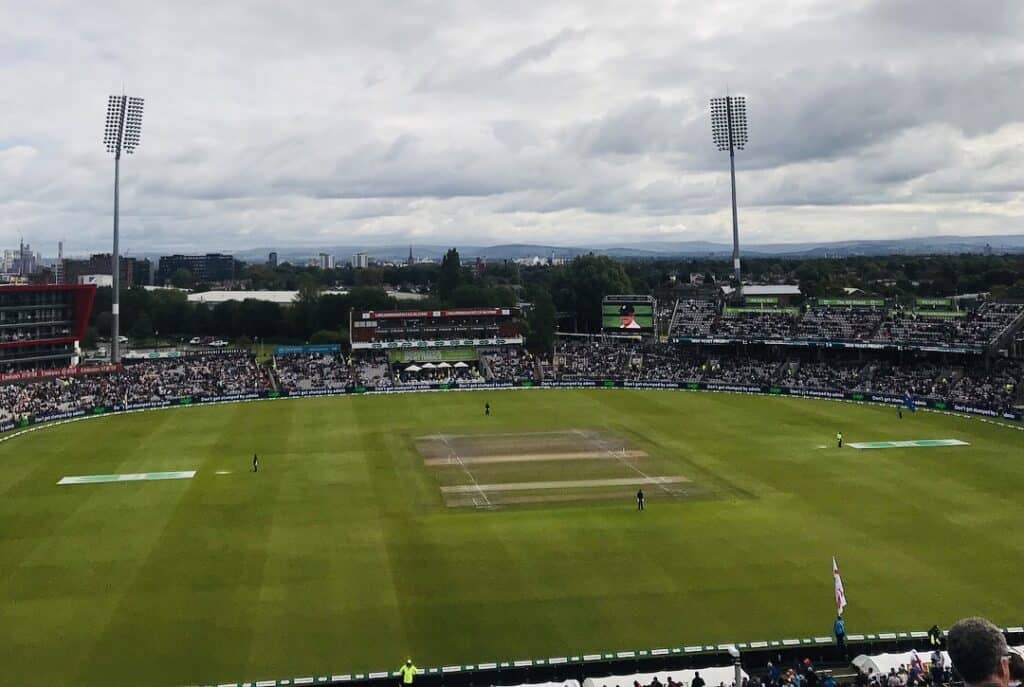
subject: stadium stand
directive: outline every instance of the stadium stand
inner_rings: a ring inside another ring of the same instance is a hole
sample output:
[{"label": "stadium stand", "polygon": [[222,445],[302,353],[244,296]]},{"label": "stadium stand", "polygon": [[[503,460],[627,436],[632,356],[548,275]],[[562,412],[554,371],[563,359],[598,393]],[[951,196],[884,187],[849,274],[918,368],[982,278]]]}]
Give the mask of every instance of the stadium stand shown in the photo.
[{"label": "stadium stand", "polygon": [[865,341],[871,339],[881,323],[885,313],[883,307],[871,306],[852,306],[812,305],[805,312],[798,325],[796,336],[801,339],[820,340]]},{"label": "stadium stand", "polygon": [[782,375],[778,378],[780,383],[796,388],[840,391],[855,388],[862,380],[866,364],[861,362],[848,362],[838,361],[826,363],[822,362],[802,362],[796,361],[785,366]]},{"label": "stadium stand", "polygon": [[584,339],[585,340],[564,340],[559,342],[556,348],[553,370],[553,378],[562,381],[598,379],[627,380],[633,377],[642,365],[642,356],[639,351],[638,344]]},{"label": "stadium stand", "polygon": [[853,388],[860,391],[900,395],[908,393],[916,396],[929,397],[936,397],[943,382],[940,381],[941,369],[935,365],[924,361],[908,365],[899,365],[884,363],[873,366],[866,379]]},{"label": "stadium stand", "polygon": [[721,308],[716,301],[703,299],[681,299],[676,302],[671,319],[668,332],[670,336],[705,338],[712,334]]},{"label": "stadium stand", "polygon": [[350,367],[342,356],[336,354],[314,353],[298,353],[277,356],[273,357],[273,366],[280,388],[288,392],[305,392],[317,390],[343,390],[353,381]]},{"label": "stadium stand", "polygon": [[779,371],[780,363],[760,360],[753,358],[735,357],[719,357],[709,361],[703,379],[709,383],[726,384],[765,385],[773,383]]},{"label": "stadium stand", "polygon": [[787,339],[792,337],[798,314],[794,309],[770,308],[727,308],[723,311],[714,333],[718,337],[737,339]]},{"label": "stadium stand", "polygon": [[949,347],[955,346],[984,347],[992,344],[1014,327],[1024,316],[1024,304],[983,303],[977,310],[947,311],[920,309],[913,310],[899,309],[890,310],[872,340],[896,344]]},{"label": "stadium stand", "polygon": [[158,359],[129,364],[121,371],[103,375],[46,379],[24,384],[0,384],[0,421],[68,412],[100,406],[139,405],[189,397],[206,398],[267,391],[273,388],[269,370],[259,365],[248,351],[215,355]]},{"label": "stadium stand", "polygon": [[537,370],[535,358],[531,354],[519,347],[505,347],[501,348],[481,349],[480,354],[480,361],[485,370],[485,375],[490,381],[503,382],[537,381]]},{"label": "stadium stand", "polygon": [[376,351],[375,353],[366,353],[353,357],[352,366],[354,370],[354,381],[359,384],[377,389],[387,389],[394,386],[387,355]]}]

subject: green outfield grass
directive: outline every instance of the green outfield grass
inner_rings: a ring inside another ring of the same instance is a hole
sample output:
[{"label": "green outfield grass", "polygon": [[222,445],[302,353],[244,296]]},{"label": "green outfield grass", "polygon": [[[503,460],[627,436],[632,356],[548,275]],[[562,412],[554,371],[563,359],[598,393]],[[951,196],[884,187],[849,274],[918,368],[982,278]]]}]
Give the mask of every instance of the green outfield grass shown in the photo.
[{"label": "green outfield grass", "polygon": [[[1012,625],[1023,621],[1024,433],[970,419],[920,412],[897,419],[894,409],[814,400],[686,392],[534,390],[289,400],[197,407],[105,417],[44,429],[0,444],[0,685],[179,685],[396,668],[409,654],[422,666],[709,642],[829,634],[833,617],[831,556],[838,555],[849,599],[848,632],[922,628],[978,613]],[[550,502],[488,508],[447,506],[441,487],[473,483],[450,464],[432,465],[417,439],[442,434],[469,455],[512,455],[511,461],[465,464],[478,485],[619,478],[641,472],[685,477],[693,492],[677,493],[646,486],[647,512],[636,513],[630,488],[586,499],[588,487],[522,489],[521,495],[554,494]],[[613,455],[575,457],[526,435],[582,429],[614,438]],[[192,479],[57,486],[63,476],[196,470]],[[833,447],[838,429],[848,442],[960,438],[970,446],[857,450]],[[524,439],[486,441],[469,435],[524,434]],[[550,456],[517,463],[515,451],[524,449]],[[249,472],[254,450],[262,457],[259,475]],[[492,402],[493,416],[483,417],[484,400]]]}]

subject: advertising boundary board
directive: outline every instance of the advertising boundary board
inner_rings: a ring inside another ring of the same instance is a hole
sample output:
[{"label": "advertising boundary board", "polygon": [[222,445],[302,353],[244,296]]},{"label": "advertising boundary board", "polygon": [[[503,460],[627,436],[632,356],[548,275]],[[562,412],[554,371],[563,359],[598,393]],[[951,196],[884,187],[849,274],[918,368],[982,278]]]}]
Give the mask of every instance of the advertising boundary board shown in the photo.
[{"label": "advertising boundary board", "polygon": [[[161,401],[96,407],[29,418],[0,424],[0,435],[19,428],[23,431],[0,437],[1,442],[47,426],[96,417],[104,417],[119,413],[214,404],[312,397],[462,391],[537,389],[623,389],[697,391],[790,397],[864,404],[902,406],[905,400],[897,395],[860,392],[843,392],[832,390],[798,389],[782,386],[767,386],[697,382],[655,381],[640,382],[600,379],[536,383],[528,381],[495,383],[447,384],[427,383],[379,390],[373,387],[356,386],[333,390],[310,390],[291,393],[271,391],[204,397],[185,397]],[[1024,432],[1023,414],[936,399],[915,397],[914,402],[923,412],[935,412],[962,417],[971,417],[987,423]],[[1011,420],[1016,424],[1007,424],[996,420]]]}]

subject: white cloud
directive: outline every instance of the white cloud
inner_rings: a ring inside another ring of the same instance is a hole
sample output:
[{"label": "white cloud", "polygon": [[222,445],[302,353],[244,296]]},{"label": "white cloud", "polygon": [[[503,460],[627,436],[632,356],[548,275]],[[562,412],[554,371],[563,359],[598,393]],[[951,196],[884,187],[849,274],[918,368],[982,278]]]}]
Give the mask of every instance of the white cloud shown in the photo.
[{"label": "white cloud", "polygon": [[737,158],[743,242],[935,233],[1024,233],[1022,162],[1024,52],[1012,27],[1020,26],[1019,2],[989,2],[984,13],[952,0],[881,0],[863,3],[791,0],[777,3],[610,2],[532,3],[420,2],[159,2],[73,4],[0,0],[5,20],[0,27],[0,245],[16,243],[19,232],[50,254],[62,236],[72,252],[102,250],[109,242],[113,164],[100,145],[106,96],[123,88],[147,99],[142,146],[123,162],[123,241],[130,250],[198,250],[378,242],[485,243],[519,241],[585,245],[652,240],[729,240],[727,160],[710,143],[706,101],[726,88],[749,97],[751,143]]}]

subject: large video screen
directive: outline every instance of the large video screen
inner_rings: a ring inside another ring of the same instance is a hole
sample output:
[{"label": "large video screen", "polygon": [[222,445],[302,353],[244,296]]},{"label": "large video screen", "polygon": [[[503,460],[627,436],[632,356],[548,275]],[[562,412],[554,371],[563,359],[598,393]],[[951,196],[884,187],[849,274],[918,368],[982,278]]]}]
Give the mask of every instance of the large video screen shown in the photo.
[{"label": "large video screen", "polygon": [[653,307],[650,302],[642,302],[630,303],[603,303],[602,308],[602,326],[604,330],[615,330],[623,332],[648,332],[653,330],[654,324],[654,316]]}]

